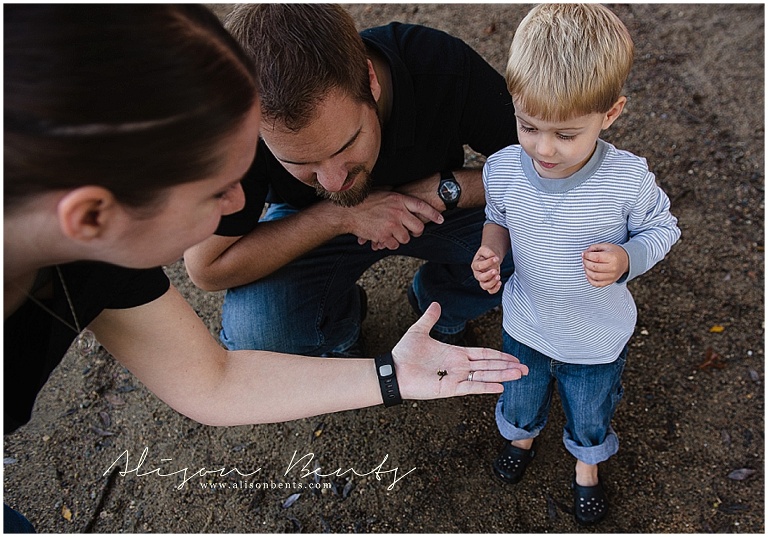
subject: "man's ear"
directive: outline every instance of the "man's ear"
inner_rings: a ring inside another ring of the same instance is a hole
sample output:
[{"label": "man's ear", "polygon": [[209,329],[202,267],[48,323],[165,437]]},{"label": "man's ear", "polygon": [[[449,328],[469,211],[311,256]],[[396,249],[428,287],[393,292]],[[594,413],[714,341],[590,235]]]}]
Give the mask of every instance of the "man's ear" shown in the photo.
[{"label": "man's ear", "polygon": [[57,214],[62,234],[71,239],[81,241],[89,241],[102,237],[115,215],[115,211],[118,206],[114,195],[108,190],[102,187],[94,186],[83,186],[70,191],[61,198],[57,206]]},{"label": "man's ear", "polygon": [[602,130],[609,128],[621,114],[628,99],[624,96],[621,96],[606,114],[604,118],[602,126]]},{"label": "man's ear", "polygon": [[381,85],[379,81],[372,62],[369,58],[367,61],[368,65],[369,79],[370,88],[375,101],[378,102],[381,96],[382,90]]}]

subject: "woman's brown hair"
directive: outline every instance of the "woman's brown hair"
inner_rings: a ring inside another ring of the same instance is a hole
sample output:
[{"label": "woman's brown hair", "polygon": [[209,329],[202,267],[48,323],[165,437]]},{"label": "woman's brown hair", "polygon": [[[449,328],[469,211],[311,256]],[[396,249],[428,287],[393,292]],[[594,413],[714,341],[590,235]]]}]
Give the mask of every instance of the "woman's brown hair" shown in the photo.
[{"label": "woman's brown hair", "polygon": [[149,205],[167,187],[204,178],[216,171],[221,162],[224,139],[240,125],[257,99],[252,63],[212,13],[200,5],[4,5],[4,189],[6,209],[27,196],[47,191],[95,184],[107,188],[123,203],[134,208]]}]

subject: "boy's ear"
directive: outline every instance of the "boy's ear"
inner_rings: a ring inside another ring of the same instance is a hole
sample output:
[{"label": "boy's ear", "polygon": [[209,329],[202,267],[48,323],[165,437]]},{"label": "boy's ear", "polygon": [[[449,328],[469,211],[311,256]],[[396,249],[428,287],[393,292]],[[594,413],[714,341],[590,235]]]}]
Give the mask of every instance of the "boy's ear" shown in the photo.
[{"label": "boy's ear", "polygon": [[610,127],[621,114],[627,101],[626,96],[621,96],[611,108],[605,115],[601,129],[604,130]]},{"label": "boy's ear", "polygon": [[113,194],[107,189],[96,186],[83,186],[70,191],[61,198],[57,206],[57,214],[61,231],[67,237],[74,240],[87,242],[103,236],[109,225],[117,207],[117,203]]}]

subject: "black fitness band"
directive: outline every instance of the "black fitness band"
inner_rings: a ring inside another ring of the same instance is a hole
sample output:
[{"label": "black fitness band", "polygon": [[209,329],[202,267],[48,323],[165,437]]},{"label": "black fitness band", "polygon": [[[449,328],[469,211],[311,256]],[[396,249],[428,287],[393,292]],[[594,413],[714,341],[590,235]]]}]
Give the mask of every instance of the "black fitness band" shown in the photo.
[{"label": "black fitness band", "polygon": [[386,353],[378,356],[374,359],[377,374],[379,381],[384,405],[387,407],[396,405],[402,403],[394,365],[393,357],[391,352]]}]

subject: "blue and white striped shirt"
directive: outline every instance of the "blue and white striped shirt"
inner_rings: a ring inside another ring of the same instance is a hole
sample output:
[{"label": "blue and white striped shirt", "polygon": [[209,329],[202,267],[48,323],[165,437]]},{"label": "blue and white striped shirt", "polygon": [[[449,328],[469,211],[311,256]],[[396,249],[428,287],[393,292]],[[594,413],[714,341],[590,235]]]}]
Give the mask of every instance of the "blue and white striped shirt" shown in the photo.
[{"label": "blue and white striped shirt", "polygon": [[[545,179],[536,172],[532,161],[519,145],[510,146],[489,157],[483,171],[487,220],[509,230],[515,271],[503,291],[503,327],[514,339],[554,359],[567,363],[588,364],[610,363],[616,359],[634,331],[638,311],[625,282],[646,272],[664,257],[680,236],[677,220],[669,211],[669,199],[658,186],[644,159],[599,140],[596,151],[582,169],[566,179]],[[605,287],[595,288],[587,281],[582,262],[582,253],[590,246],[599,243],[611,243],[623,246],[629,255],[630,269],[626,279]]]}]

